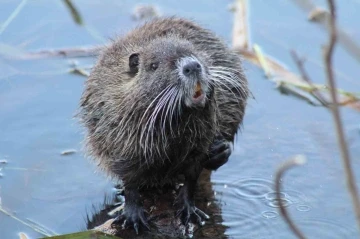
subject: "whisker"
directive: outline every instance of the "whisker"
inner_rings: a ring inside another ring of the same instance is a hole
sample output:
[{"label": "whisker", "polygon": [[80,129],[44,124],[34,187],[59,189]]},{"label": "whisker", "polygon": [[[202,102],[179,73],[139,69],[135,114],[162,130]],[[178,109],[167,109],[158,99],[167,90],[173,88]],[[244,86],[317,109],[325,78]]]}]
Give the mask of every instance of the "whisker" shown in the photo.
[{"label": "whisker", "polygon": [[[178,94],[178,90],[176,88],[174,89],[175,93],[174,92],[168,102],[166,111],[165,118],[163,122],[163,128],[165,128],[165,124],[168,116],[169,115],[169,119],[170,135],[174,136],[173,135],[173,126],[172,128],[173,113],[172,113],[174,109],[175,105],[175,100]],[[168,114],[170,113],[170,115]]]},{"label": "whisker", "polygon": [[[212,84],[216,86],[221,89],[223,88],[221,87],[225,87],[228,91],[229,92],[236,98],[237,97],[236,95],[227,84],[222,81],[221,78],[219,79],[216,77],[220,77],[215,74],[214,73],[213,77],[210,78],[210,84]],[[219,91],[224,94],[225,92],[222,90]]]},{"label": "whisker", "polygon": [[[166,131],[165,133],[166,114],[167,110],[164,109],[162,112],[160,122],[161,133],[163,138],[165,138],[166,134],[165,136]],[[169,103],[171,98],[173,97],[175,89],[173,88],[168,92],[166,97],[164,98],[164,102],[162,106],[162,108],[169,108]],[[162,140],[164,144],[166,141],[166,140]],[[161,126],[161,122],[163,122],[162,124],[162,128]],[[164,112],[165,114],[165,119],[164,116]]]},{"label": "whisker", "polygon": [[244,75],[243,74],[242,70],[240,70],[233,68],[222,66],[210,66],[209,69],[212,70],[221,70],[223,71],[236,73],[240,75]]},{"label": "whisker", "polygon": [[210,74],[214,76],[221,79],[212,79],[215,81],[218,80],[218,81],[222,80],[224,82],[222,83],[227,83],[231,86],[235,88],[238,92],[238,93],[244,97],[247,97],[249,91],[244,88],[245,87],[240,78],[240,77],[235,74],[230,72],[226,72],[218,70],[212,70],[211,69]]},{"label": "whisker", "polygon": [[[163,90],[158,95],[151,103],[147,108],[145,113],[144,113],[142,118],[140,122],[142,122],[143,119],[148,111],[154,103],[158,100],[152,113],[151,114],[143,127],[140,137],[140,142],[144,142],[141,145],[144,151],[144,154],[150,157],[152,156],[152,152],[151,151],[149,156],[148,154],[148,149],[151,148],[152,144],[153,144],[153,140],[151,139],[151,143],[149,143],[149,138],[151,133],[151,138],[153,138],[154,132],[153,127],[153,119],[156,118],[158,113],[160,109],[159,105],[163,103],[164,99],[168,94],[172,86],[170,85]],[[145,160],[148,161],[150,160]]]}]

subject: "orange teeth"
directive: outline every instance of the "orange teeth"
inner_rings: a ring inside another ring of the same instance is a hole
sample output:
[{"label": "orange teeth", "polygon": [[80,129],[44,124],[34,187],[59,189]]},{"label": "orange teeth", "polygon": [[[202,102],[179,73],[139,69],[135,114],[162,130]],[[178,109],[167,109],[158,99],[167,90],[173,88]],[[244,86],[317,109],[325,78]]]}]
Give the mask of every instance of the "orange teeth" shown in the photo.
[{"label": "orange teeth", "polygon": [[201,90],[201,84],[199,82],[196,84],[195,91],[196,92],[200,92]]},{"label": "orange teeth", "polygon": [[197,83],[195,89],[195,95],[194,93],[193,98],[197,98],[201,96],[202,94],[201,84],[199,83]]}]

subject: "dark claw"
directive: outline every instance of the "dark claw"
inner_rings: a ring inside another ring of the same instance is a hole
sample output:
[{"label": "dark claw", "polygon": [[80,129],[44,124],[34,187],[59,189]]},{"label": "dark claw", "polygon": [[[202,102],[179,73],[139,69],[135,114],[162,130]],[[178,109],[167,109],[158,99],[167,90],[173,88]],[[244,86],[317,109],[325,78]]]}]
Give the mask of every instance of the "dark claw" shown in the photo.
[{"label": "dark claw", "polygon": [[182,223],[186,226],[187,226],[190,220],[190,217],[191,215],[189,211],[186,211],[188,212],[182,214],[181,219]]},{"label": "dark claw", "polygon": [[210,217],[205,213],[194,205],[194,202],[187,197],[183,195],[180,193],[177,199],[176,203],[181,209],[177,211],[176,217],[180,217],[181,221],[183,225],[187,226],[191,218],[191,217],[195,217],[196,221],[200,226],[204,225],[203,219],[208,220]]},{"label": "dark claw", "polygon": [[120,224],[122,220],[123,221],[126,222],[124,215],[120,214],[117,216],[116,217],[112,223],[111,226],[114,227]]},{"label": "dark claw", "polygon": [[203,225],[203,222],[201,217],[196,211],[196,209],[194,213],[194,214],[196,218],[196,220],[199,225]]},{"label": "dark claw", "polygon": [[139,233],[139,228],[142,226],[146,229],[150,231],[150,227],[148,223],[142,207],[133,205],[129,205],[127,208],[125,203],[125,208],[123,212],[115,218],[114,222],[113,220],[111,227],[116,226],[122,223],[123,228],[128,228],[132,226],[137,234]]},{"label": "dark claw", "polygon": [[135,231],[138,236],[139,233],[139,224],[135,222],[133,226]]},{"label": "dark claw", "polygon": [[141,212],[140,216],[139,214],[140,220],[141,222],[144,227],[149,231],[150,231],[150,227],[148,223],[148,221],[144,214],[144,212]]},{"label": "dark claw", "polygon": [[134,222],[133,224],[132,220],[126,220],[128,219],[125,220],[123,226],[124,224],[124,228],[131,228],[129,227],[133,226]]},{"label": "dark claw", "polygon": [[218,136],[214,141],[210,147],[209,154],[209,160],[202,166],[207,169],[212,170],[216,170],[227,162],[229,157],[231,153],[231,150],[230,143],[224,139],[225,138]]},{"label": "dark claw", "polygon": [[199,216],[207,220],[210,219],[210,216],[209,216],[201,210],[197,208],[194,208],[197,210],[195,212],[201,215]]},{"label": "dark claw", "polygon": [[197,206],[193,206],[187,205],[189,206],[185,206],[180,210],[179,210],[176,216],[181,216],[181,220],[183,224],[183,225],[187,226],[190,220],[191,216],[194,216],[196,219],[196,221],[200,226],[204,225],[203,219],[204,220],[208,220],[210,217],[205,213],[201,210],[196,207]]},{"label": "dark claw", "polygon": [[131,222],[130,221],[125,219],[123,224],[123,228],[129,228],[131,226]]}]

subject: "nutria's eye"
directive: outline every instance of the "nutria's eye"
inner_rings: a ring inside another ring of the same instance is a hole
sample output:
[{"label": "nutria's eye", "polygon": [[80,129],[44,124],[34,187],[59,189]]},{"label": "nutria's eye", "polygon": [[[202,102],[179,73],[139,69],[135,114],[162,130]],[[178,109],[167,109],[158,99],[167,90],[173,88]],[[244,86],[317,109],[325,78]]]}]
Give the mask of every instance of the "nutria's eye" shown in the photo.
[{"label": "nutria's eye", "polygon": [[132,74],[136,74],[138,72],[139,60],[139,54],[137,53],[133,53],[135,54],[130,55],[129,59],[129,63],[130,73]]},{"label": "nutria's eye", "polygon": [[159,64],[160,63],[153,63],[150,65],[150,69],[154,71],[158,68]]}]

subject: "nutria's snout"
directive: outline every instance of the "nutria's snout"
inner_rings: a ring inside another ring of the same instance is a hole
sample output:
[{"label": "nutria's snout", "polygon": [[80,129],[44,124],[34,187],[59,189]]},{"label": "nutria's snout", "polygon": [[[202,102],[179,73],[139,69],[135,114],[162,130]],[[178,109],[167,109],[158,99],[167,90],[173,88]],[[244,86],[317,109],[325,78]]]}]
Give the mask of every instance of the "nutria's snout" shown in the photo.
[{"label": "nutria's snout", "polygon": [[183,73],[184,76],[189,77],[195,76],[196,77],[200,76],[202,71],[202,67],[198,61],[196,60],[192,60],[185,64],[182,69]]},{"label": "nutria's snout", "polygon": [[191,56],[192,57],[184,57],[179,60],[177,65],[178,69],[181,87],[183,92],[183,98],[184,102],[187,107],[204,107],[207,100],[207,96],[209,92],[208,80],[208,76],[206,70],[201,62],[195,57]]}]

